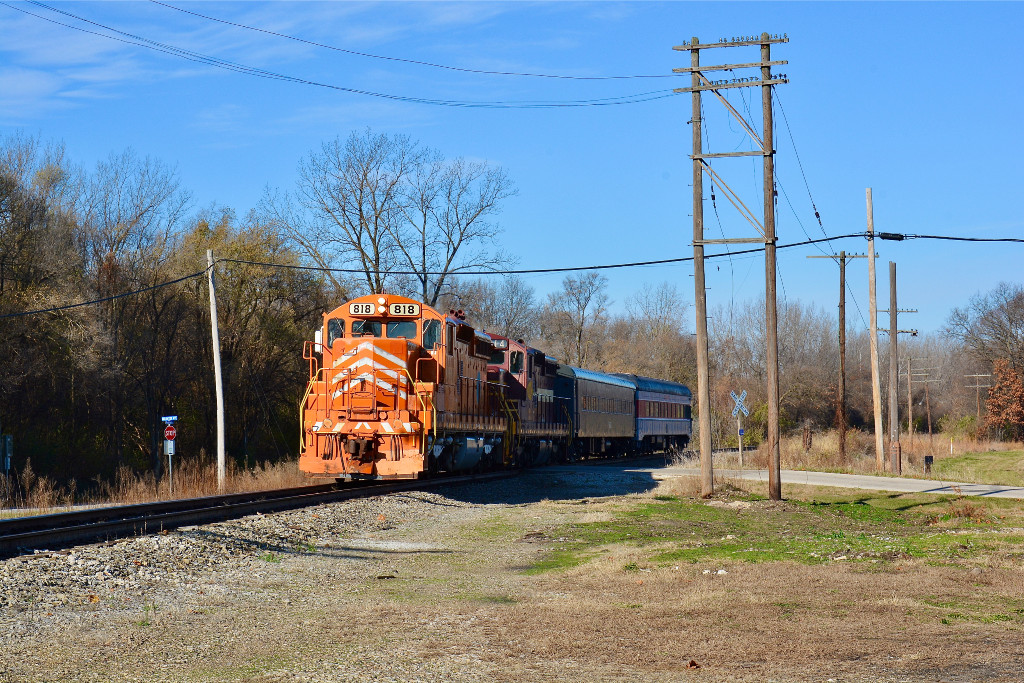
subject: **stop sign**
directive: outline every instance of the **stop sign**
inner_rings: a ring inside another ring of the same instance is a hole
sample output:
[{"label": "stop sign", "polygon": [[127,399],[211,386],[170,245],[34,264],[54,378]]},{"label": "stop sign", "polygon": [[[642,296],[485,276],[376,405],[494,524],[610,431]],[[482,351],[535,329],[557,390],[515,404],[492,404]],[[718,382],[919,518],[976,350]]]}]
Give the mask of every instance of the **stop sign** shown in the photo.
[{"label": "stop sign", "polygon": [[176,437],[176,428],[172,425],[167,425],[164,430],[164,434],[165,440],[169,441],[173,441]]}]

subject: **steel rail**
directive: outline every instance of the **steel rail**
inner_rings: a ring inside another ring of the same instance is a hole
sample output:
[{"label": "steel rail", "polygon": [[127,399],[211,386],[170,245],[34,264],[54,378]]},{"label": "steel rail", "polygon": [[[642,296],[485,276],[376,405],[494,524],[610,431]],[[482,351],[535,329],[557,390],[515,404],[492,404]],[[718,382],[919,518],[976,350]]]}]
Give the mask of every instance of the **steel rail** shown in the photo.
[{"label": "steel rail", "polygon": [[390,493],[516,476],[517,470],[433,479],[399,481],[356,487],[340,488],[334,484],[312,486],[119,506],[0,520],[0,557],[30,554],[38,550],[58,550],[72,546],[167,531],[183,526],[210,523],[265,512],[273,512]]}]

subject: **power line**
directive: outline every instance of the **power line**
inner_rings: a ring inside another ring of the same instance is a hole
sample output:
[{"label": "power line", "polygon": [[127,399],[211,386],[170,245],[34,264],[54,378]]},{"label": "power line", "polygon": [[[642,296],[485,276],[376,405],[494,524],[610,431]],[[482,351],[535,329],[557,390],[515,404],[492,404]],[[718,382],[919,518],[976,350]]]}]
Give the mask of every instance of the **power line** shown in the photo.
[{"label": "power line", "polygon": [[154,4],[203,19],[243,29],[298,42],[312,46],[357,56],[429,67],[473,74],[545,78],[556,79],[593,81],[600,80],[620,80],[650,78],[679,78],[681,74],[623,75],[588,76],[550,74],[542,73],[486,70],[455,66],[413,59],[368,53],[339,47],[241,23],[214,17],[156,0],[149,0]]},{"label": "power line", "polygon": [[[694,261],[694,257],[677,258],[625,263],[553,268],[443,272],[437,271],[387,271],[391,275],[471,275],[476,276],[497,275],[545,274],[614,269],[675,264]],[[171,280],[142,288],[102,298],[66,305],[0,315],[0,319],[67,310],[106,302],[155,290],[206,275],[209,268]],[[1024,238],[971,238],[950,236],[891,233],[874,233],[875,237],[885,240],[925,239],[1001,243],[1024,243]],[[217,258],[215,263],[220,262],[287,269],[358,274],[366,272],[360,268],[331,268],[225,258]],[[837,236],[805,240],[798,242],[776,245],[776,249],[786,249],[857,237],[869,238],[870,232],[857,232]],[[728,258],[765,251],[764,245],[747,249],[705,255],[704,259]]]},{"label": "power line", "polygon": [[143,288],[98,299],[73,304],[0,315],[0,319],[10,318],[43,313],[55,312],[102,303],[118,299],[143,293],[175,284],[191,279],[205,275],[208,269],[203,270],[169,281],[160,283]]},{"label": "power line", "polygon": [[634,104],[672,97],[676,94],[671,89],[654,91],[604,98],[558,101],[476,101],[450,100],[393,94],[342,86],[279,73],[232,62],[125,32],[67,11],[49,6],[37,0],[26,0],[31,4],[117,34],[111,35],[62,22],[21,8],[6,2],[0,2],[3,6],[42,20],[74,30],[171,55],[195,62],[256,77],[324,88],[349,93],[408,103],[467,108],[517,109],[564,108]]},{"label": "power line", "polygon": [[778,95],[778,91],[773,84],[772,89],[775,94],[775,101],[778,102],[780,111],[782,114],[785,125],[793,147],[796,160],[804,181],[805,186],[814,211],[815,216],[823,233],[825,232],[823,226],[821,218],[812,196],[806,174],[802,165],[792,132],[788,122],[788,118],[785,113],[781,100]]},{"label": "power line", "polygon": [[[612,264],[552,268],[442,272],[438,271],[387,271],[391,275],[417,275],[422,276],[459,275],[470,275],[474,276],[497,275],[548,274],[554,273],[573,272],[627,268],[657,265],[668,265],[693,261],[693,256],[668,259]],[[313,271],[357,274],[366,273],[364,268],[334,268],[265,262],[226,258],[218,258],[217,262],[228,262],[249,265]],[[706,255],[704,259],[721,258],[729,258],[733,256],[761,252],[766,248],[761,246],[743,250]],[[782,245],[777,245],[777,249],[804,246],[827,240],[823,238]],[[838,239],[864,236],[868,233],[853,233],[829,239]]]}]

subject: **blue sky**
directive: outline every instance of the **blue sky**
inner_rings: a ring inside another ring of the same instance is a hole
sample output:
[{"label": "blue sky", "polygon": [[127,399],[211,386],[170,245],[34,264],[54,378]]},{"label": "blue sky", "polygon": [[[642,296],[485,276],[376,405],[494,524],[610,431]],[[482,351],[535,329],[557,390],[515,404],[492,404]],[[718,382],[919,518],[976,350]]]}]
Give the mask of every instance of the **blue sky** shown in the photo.
[{"label": "blue sky", "polygon": [[[777,89],[789,126],[777,112],[778,228],[780,244],[859,231],[865,227],[865,187],[873,187],[876,230],[981,237],[1023,236],[1020,202],[1024,52],[1019,47],[1024,5],[1017,3],[570,3],[307,3],[169,3],[185,9],[354,51],[476,69],[580,76],[665,75],[689,62],[689,54],[671,49],[697,35],[704,43],[740,34],[786,33],[791,41],[772,50],[791,82]],[[690,98],[680,95],[632,104],[544,109],[461,108],[404,102],[243,75],[78,31],[0,5],[0,130],[64,141],[72,158],[87,167],[126,146],[174,166],[198,209],[215,203],[246,213],[267,188],[292,189],[299,160],[322,142],[370,126],[374,131],[406,134],[444,153],[502,165],[520,189],[503,207],[501,243],[525,269],[648,260],[692,255]],[[18,9],[97,32],[107,31],[50,10],[56,8],[134,35],[252,67],[352,89],[457,101],[571,101],[663,91],[685,84],[672,78],[577,80],[474,74],[347,54],[218,23],[150,2],[12,3]],[[920,310],[899,324],[931,332],[941,327],[952,308],[1004,281],[1018,281],[1024,246],[974,245],[917,240],[879,245],[879,298],[888,304],[887,261],[898,262],[900,307]],[[834,263],[805,257],[822,251],[803,246],[779,252],[780,298],[836,308],[838,273]],[[758,297],[764,291],[763,261],[760,255],[715,261],[707,270],[710,306]],[[646,283],[674,282],[692,302],[692,268],[689,264],[609,271],[609,292],[617,306]],[[710,151],[750,149],[746,136],[711,97],[704,98]],[[759,165],[748,159],[714,163],[749,206],[761,207]],[[704,211],[708,236],[752,237],[752,228],[717,194],[718,220],[709,200]],[[867,312],[867,267],[863,259],[850,264],[850,326],[862,328]],[[702,63],[755,61],[757,47],[702,52]],[[866,252],[863,239],[820,245],[824,251]],[[530,276],[540,296],[556,288],[562,276]],[[759,117],[759,92],[748,90],[747,103]],[[728,99],[743,111],[741,90],[731,90]],[[809,191],[823,219],[823,230],[813,216]]]}]

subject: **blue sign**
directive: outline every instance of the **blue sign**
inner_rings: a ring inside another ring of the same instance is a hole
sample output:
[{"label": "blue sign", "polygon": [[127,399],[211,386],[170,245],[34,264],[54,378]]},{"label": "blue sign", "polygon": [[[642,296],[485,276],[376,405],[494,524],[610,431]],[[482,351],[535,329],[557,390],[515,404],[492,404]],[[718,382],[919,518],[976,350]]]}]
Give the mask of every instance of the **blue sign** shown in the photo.
[{"label": "blue sign", "polygon": [[174,422],[178,420],[178,416],[174,415],[172,416],[165,416],[161,417],[162,421],[169,424],[169,423]]},{"label": "blue sign", "polygon": [[740,430],[739,428],[739,435],[742,436],[745,434],[745,430],[741,428]]}]

